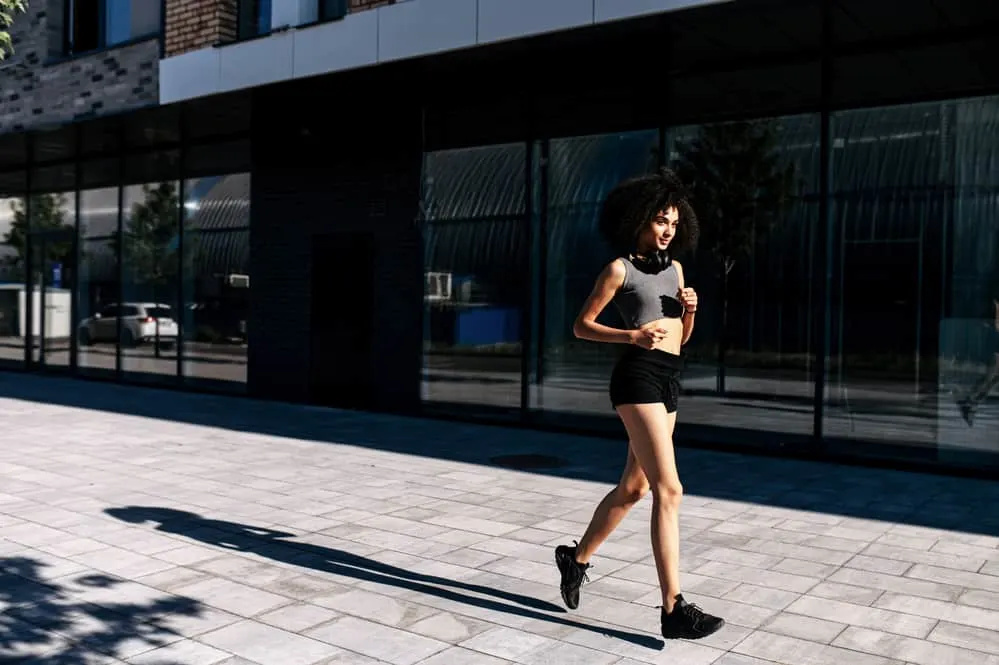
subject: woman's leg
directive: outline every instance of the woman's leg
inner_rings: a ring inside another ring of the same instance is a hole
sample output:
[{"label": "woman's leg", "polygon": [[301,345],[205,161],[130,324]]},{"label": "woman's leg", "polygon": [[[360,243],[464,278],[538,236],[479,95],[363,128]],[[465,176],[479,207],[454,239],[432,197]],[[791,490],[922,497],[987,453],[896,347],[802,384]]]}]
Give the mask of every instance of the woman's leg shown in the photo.
[{"label": "woman's leg", "polygon": [[679,508],[683,492],[676,465],[672,436],[676,418],[676,412],[668,413],[664,403],[624,405],[619,406],[618,411],[628,430],[634,452],[648,479],[653,496],[653,510],[651,522],[652,544],[662,595],[661,625],[663,637],[695,639],[707,636],[724,627],[724,619],[704,613],[700,608],[685,601],[681,593],[679,575]]},{"label": "woman's leg", "polygon": [[976,388],[973,392],[972,400],[976,405],[986,399],[992,390],[999,382],[999,351],[994,356],[991,367],[982,380],[978,383]]},{"label": "woman's leg", "polygon": [[970,391],[961,399],[956,402],[963,417],[969,426],[972,426],[974,422],[974,416],[981,403],[986,399],[991,391],[999,382],[999,352],[997,352],[994,357],[993,363],[983,379],[976,384],[974,388]]},{"label": "woman's leg", "polygon": [[630,436],[631,447],[648,480],[653,497],[651,528],[652,544],[663,600],[663,606],[667,612],[672,611],[676,596],[680,594],[679,565],[679,523],[678,514],[683,492],[676,467],[672,436],[677,413],[667,413],[664,403],[648,404],[622,405],[617,410]]},{"label": "woman's leg", "polygon": [[587,564],[593,555],[629,512],[649,491],[649,483],[629,443],[627,459],[623,472],[618,484],[609,492],[598,505],[584,534],[576,547],[575,559],[578,563]]},{"label": "woman's leg", "polygon": [[628,459],[618,485],[607,494],[597,507],[581,542],[574,546],[560,545],[555,549],[555,560],[560,573],[560,589],[563,600],[569,609],[576,609],[579,604],[579,593],[582,583],[587,579],[586,572],[589,567],[589,559],[629,511],[648,491],[648,484],[634,453],[629,449]]}]

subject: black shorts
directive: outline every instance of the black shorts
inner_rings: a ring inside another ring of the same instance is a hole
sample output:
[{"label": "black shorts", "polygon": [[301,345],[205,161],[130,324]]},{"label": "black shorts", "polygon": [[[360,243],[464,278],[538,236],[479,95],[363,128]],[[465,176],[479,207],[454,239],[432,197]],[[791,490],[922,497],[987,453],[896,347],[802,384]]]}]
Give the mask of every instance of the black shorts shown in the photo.
[{"label": "black shorts", "polygon": [[659,351],[647,350],[637,346],[628,348],[617,363],[612,373],[609,392],[612,405],[659,403],[665,404],[668,413],[676,412],[680,390],[679,375],[683,367],[683,360],[681,356]]}]

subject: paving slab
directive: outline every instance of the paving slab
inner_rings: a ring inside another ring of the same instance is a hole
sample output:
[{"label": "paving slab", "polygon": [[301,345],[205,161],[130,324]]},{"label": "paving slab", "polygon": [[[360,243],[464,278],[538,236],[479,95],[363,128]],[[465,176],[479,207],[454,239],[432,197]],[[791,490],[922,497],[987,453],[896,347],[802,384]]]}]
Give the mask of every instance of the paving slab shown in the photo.
[{"label": "paving slab", "polygon": [[[682,665],[884,665],[999,662],[999,523],[983,506],[999,505],[999,483],[680,448],[676,454],[685,490],[681,519],[682,581],[688,599],[729,620],[724,630],[702,641],[663,641],[657,633],[659,596],[648,533],[650,498],[638,504],[595,558],[579,610],[568,612],[561,603],[552,547],[579,538],[594,507],[616,480],[625,454],[624,441],[174,392],[54,378],[0,374],[0,661],[9,663],[175,665],[489,664]],[[495,456],[538,453],[558,458],[551,468],[528,470],[498,466]]]}]

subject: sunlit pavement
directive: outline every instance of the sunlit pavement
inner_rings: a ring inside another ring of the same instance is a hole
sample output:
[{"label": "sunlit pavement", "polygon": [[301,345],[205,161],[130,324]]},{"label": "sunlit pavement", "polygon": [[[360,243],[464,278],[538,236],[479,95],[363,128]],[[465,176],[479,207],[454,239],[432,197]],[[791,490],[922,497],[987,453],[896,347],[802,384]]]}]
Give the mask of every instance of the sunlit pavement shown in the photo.
[{"label": "sunlit pavement", "polygon": [[[729,620],[724,630],[701,642],[662,641],[658,635],[658,596],[648,534],[649,499],[644,499],[597,556],[578,611],[565,612],[559,598],[552,546],[579,538],[593,507],[613,482],[625,457],[621,441],[346,412],[0,373],[0,662],[60,665],[122,663],[171,665],[360,663],[633,665],[639,663],[746,665],[955,664],[999,663],[999,483],[686,450],[677,453],[686,493],[682,510],[683,582],[687,598]],[[508,454],[552,454],[554,468],[518,472],[490,460]]]}]

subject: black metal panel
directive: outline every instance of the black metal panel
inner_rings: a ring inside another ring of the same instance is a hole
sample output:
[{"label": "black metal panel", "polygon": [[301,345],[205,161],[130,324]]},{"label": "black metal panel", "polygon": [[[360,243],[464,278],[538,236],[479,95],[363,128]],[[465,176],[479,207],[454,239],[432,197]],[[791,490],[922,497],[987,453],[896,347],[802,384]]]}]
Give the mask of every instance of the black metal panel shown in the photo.
[{"label": "black metal panel", "polygon": [[[310,312],[315,297],[327,298],[330,307],[337,307],[337,293],[311,294],[311,271],[324,269],[311,263],[313,235],[362,230],[375,234],[374,334],[371,365],[380,379],[375,387],[375,408],[408,409],[418,404],[422,335],[422,238],[417,221],[422,160],[419,106],[394,105],[389,107],[365,104],[363,95],[341,88],[339,98],[360,100],[354,107],[335,109],[295,100],[297,95],[313,95],[308,86],[290,86],[278,92],[280,101],[261,92],[254,109],[251,261],[254,280],[249,325],[254,337],[249,349],[249,392],[256,396],[308,401]],[[350,355],[351,348],[338,351]],[[312,114],[301,110],[314,107]]]}]

